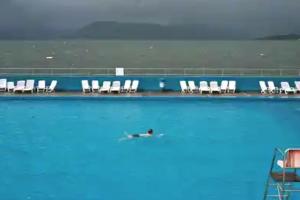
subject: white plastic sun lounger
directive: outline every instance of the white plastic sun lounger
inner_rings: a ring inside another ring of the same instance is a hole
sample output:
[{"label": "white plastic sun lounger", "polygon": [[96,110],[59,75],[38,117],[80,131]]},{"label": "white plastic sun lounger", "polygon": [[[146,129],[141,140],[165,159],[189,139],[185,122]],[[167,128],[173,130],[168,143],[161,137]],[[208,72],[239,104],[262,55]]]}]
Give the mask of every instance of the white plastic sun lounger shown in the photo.
[{"label": "white plastic sun lounger", "polygon": [[104,81],[102,86],[99,91],[101,94],[101,92],[105,92],[109,93],[110,91],[111,82],[109,81]]},{"label": "white plastic sun lounger", "polygon": [[261,91],[262,94],[266,94],[268,91],[268,89],[266,85],[265,81],[259,81],[259,83]]},{"label": "white plastic sun lounger", "polygon": [[17,81],[17,84],[15,88],[14,87],[14,92],[23,92],[23,91],[25,87],[25,81],[23,80],[19,81]]},{"label": "white plastic sun lounger", "polygon": [[221,90],[219,86],[218,85],[217,81],[211,81],[210,84],[210,92],[211,94],[215,92],[217,93],[221,93]]},{"label": "white plastic sun lounger", "polygon": [[38,94],[40,92],[45,92],[46,88],[46,84],[45,80],[39,80],[38,83],[37,90]]},{"label": "white plastic sun lounger", "polygon": [[236,81],[229,81],[228,92],[231,93],[229,92],[235,93],[236,89]]},{"label": "white plastic sun lounger", "polygon": [[199,88],[196,86],[194,81],[188,81],[188,91],[192,93],[195,92],[199,91]]},{"label": "white plastic sun lounger", "polygon": [[89,84],[88,80],[83,80],[81,81],[82,87],[82,89],[83,93],[87,93],[91,91],[91,88]]},{"label": "white plastic sun lounger", "polygon": [[180,81],[181,92],[183,93],[187,93],[189,91],[186,81]]},{"label": "white plastic sun lounger", "polygon": [[26,85],[24,89],[23,88],[23,92],[29,92],[33,93],[34,89],[34,86],[35,80],[27,80],[26,83]]},{"label": "white plastic sun lounger", "polygon": [[275,82],[271,81],[266,82],[268,83],[268,89],[269,93],[277,93],[275,92],[279,90],[278,89],[277,86],[276,88],[274,83]]},{"label": "white plastic sun lounger", "polygon": [[99,81],[97,80],[93,80],[92,83],[92,92],[99,92],[100,86],[99,85]]},{"label": "white plastic sun lounger", "polygon": [[207,81],[200,81],[199,86],[200,84],[199,89],[200,93],[202,94],[204,92],[210,93],[210,87],[209,89]]},{"label": "white plastic sun lounger", "polygon": [[7,91],[9,92],[13,92],[15,87],[14,84],[14,82],[7,82]]},{"label": "white plastic sun lounger", "polygon": [[133,80],[132,85],[130,91],[131,92],[135,92],[133,93],[137,92],[139,84],[139,81],[137,80]]},{"label": "white plastic sun lounger", "polygon": [[55,89],[57,84],[57,80],[52,80],[52,81],[49,87],[46,87],[46,92],[52,93],[50,92],[55,92]]},{"label": "white plastic sun lounger", "polygon": [[131,80],[125,80],[125,81],[122,91],[125,92],[129,92],[131,87]]},{"label": "white plastic sun lounger", "polygon": [[5,92],[7,88],[7,79],[0,79],[0,91]]},{"label": "white plastic sun lounger", "polygon": [[120,81],[113,81],[112,85],[110,89],[110,92],[115,92],[120,93],[121,89],[121,85]]},{"label": "white plastic sun lounger", "polygon": [[290,87],[289,83],[287,82],[281,82],[281,84],[280,93],[284,92],[286,94],[290,94],[290,93],[294,94],[296,92],[294,88]]},{"label": "white plastic sun lounger", "polygon": [[222,80],[220,90],[221,88],[221,92],[226,93],[228,90],[228,81],[226,80]]},{"label": "white plastic sun lounger", "polygon": [[300,92],[300,81],[296,81],[294,82],[295,84],[295,88],[296,92]]}]

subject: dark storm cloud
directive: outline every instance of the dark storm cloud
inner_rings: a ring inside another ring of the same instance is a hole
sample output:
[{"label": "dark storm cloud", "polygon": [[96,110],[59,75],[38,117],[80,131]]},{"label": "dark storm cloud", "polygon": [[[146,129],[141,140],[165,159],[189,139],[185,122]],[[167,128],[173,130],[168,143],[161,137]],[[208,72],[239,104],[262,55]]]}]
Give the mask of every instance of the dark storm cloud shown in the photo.
[{"label": "dark storm cloud", "polygon": [[229,27],[244,34],[250,31],[250,35],[263,35],[296,32],[300,32],[299,14],[300,6],[300,1],[296,0],[0,0],[0,29],[4,27],[23,26],[27,26],[31,27],[35,26],[62,29],[77,28],[94,21],[101,21],[110,20],[132,22],[150,22],[166,24],[170,23],[201,24],[219,27]]},{"label": "dark storm cloud", "polygon": [[31,5],[32,2],[28,1],[28,4],[24,5],[23,3],[19,3],[18,1],[10,0],[1,0],[0,3],[0,30],[12,28],[14,29],[16,28],[20,29],[21,28],[26,28],[30,29],[30,28],[39,26],[40,27],[44,26],[43,18],[41,14],[34,11],[34,5]]}]

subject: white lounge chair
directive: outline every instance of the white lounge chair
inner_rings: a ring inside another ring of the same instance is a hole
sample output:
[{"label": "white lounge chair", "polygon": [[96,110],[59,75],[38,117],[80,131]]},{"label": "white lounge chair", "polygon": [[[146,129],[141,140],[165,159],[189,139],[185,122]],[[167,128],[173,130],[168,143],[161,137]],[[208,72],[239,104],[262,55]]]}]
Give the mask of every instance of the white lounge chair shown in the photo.
[{"label": "white lounge chair", "polygon": [[7,91],[10,92],[14,92],[14,87],[15,89],[14,82],[7,82]]},{"label": "white lounge chair", "polygon": [[210,89],[208,85],[207,81],[200,81],[199,86],[200,84],[199,89],[199,90],[202,95],[203,92],[210,93]]},{"label": "white lounge chair", "polygon": [[92,92],[99,92],[100,86],[99,85],[99,81],[97,80],[93,80],[92,83]]},{"label": "white lounge chair", "polygon": [[271,93],[275,94],[278,90],[277,86],[276,88],[274,83],[275,82],[271,81],[266,82],[268,83],[268,89],[269,93]]},{"label": "white lounge chair", "polygon": [[120,93],[121,91],[121,85],[120,81],[113,81],[112,85],[110,89],[110,92],[115,92]]},{"label": "white lounge chair", "polygon": [[183,93],[187,93],[189,90],[188,86],[187,85],[186,81],[180,81],[181,92]]},{"label": "white lounge chair", "polygon": [[217,93],[221,93],[221,90],[219,86],[218,85],[217,81],[211,81],[210,84],[210,92],[211,94],[215,92]]},{"label": "white lounge chair", "polygon": [[50,93],[55,92],[55,89],[57,85],[57,80],[52,80],[52,81],[49,87],[46,87],[46,92]]},{"label": "white lounge chair", "polygon": [[221,88],[221,92],[226,93],[228,90],[228,81],[226,80],[222,80],[220,90]]},{"label": "white lounge chair", "polygon": [[25,81],[23,80],[19,81],[17,81],[17,84],[15,88],[14,87],[14,92],[23,92],[23,91],[25,87]]},{"label": "white lounge chair", "polygon": [[131,87],[131,80],[125,80],[124,87],[123,85],[122,92],[129,92]]},{"label": "white lounge chair", "polygon": [[130,91],[131,92],[135,92],[133,93],[137,92],[139,84],[139,81],[137,80],[133,80],[132,85]]},{"label": "white lounge chair", "polygon": [[89,84],[88,80],[83,80],[81,81],[82,87],[83,94],[84,93],[86,93],[91,91],[91,88]]},{"label": "white lounge chair", "polygon": [[5,92],[7,89],[7,79],[0,79],[0,91]]},{"label": "white lounge chair", "polygon": [[101,94],[101,92],[105,92],[109,93],[110,92],[111,82],[109,81],[104,81],[102,86],[99,91]]},{"label": "white lounge chair", "polygon": [[26,83],[26,85],[24,89],[23,88],[23,92],[29,92],[33,93],[34,89],[34,86],[35,80],[27,80]]},{"label": "white lounge chair", "polygon": [[199,88],[196,86],[194,81],[188,81],[188,89],[190,93],[191,91],[191,93],[199,91]]},{"label": "white lounge chair", "polygon": [[296,81],[294,82],[295,84],[295,88],[296,92],[300,92],[300,81]]},{"label": "white lounge chair", "polygon": [[262,94],[266,94],[268,91],[268,89],[266,85],[265,81],[259,81],[259,83],[261,91]]},{"label": "white lounge chair", "polygon": [[296,93],[295,89],[291,87],[290,86],[288,82],[281,82],[281,84],[280,93],[284,92],[286,94],[291,94],[292,92],[292,94]]},{"label": "white lounge chair", "polygon": [[45,92],[46,88],[46,84],[45,80],[39,80],[38,83],[37,89],[37,93],[41,92]]},{"label": "white lounge chair", "polygon": [[231,93],[229,92],[235,93],[236,89],[236,81],[229,81],[228,92]]}]

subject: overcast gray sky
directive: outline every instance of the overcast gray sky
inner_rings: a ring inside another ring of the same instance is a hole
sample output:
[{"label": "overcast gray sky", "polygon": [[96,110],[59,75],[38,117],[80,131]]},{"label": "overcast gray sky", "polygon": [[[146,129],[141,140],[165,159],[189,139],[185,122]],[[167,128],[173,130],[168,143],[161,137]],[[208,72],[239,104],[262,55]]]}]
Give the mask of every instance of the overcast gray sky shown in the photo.
[{"label": "overcast gray sky", "polygon": [[50,27],[59,29],[72,28],[78,28],[95,21],[101,21],[110,20],[130,22],[149,22],[165,24],[183,23],[204,24],[219,27],[226,27],[231,26],[238,30],[246,32],[251,31],[251,35],[263,35],[293,33],[300,33],[300,0],[0,0],[0,29],[4,29],[8,27],[17,27],[21,26],[32,27]]}]

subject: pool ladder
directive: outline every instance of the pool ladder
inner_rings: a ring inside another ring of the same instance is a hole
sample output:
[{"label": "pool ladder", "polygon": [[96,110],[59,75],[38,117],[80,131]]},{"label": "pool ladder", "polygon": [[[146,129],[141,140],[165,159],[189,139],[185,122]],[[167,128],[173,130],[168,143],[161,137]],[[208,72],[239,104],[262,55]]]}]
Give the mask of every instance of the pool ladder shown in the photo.
[{"label": "pool ladder", "polygon": [[[292,200],[293,198],[293,193],[300,192],[300,188],[295,187],[299,186],[300,180],[299,176],[297,173],[297,168],[288,168],[288,169],[284,167],[283,168],[277,167],[276,161],[279,156],[282,160],[285,160],[286,156],[284,152],[277,148],[275,148],[273,156],[272,161],[267,180],[266,184],[265,189],[263,200],[271,199],[286,200]],[[299,195],[295,198],[299,199]]]}]

